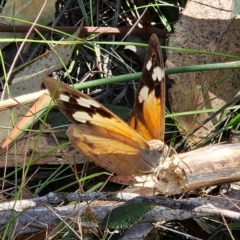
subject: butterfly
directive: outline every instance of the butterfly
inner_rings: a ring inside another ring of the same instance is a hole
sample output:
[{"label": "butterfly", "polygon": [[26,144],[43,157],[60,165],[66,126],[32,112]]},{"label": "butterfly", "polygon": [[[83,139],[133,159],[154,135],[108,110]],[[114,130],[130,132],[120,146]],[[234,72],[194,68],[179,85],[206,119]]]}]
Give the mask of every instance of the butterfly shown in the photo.
[{"label": "butterfly", "polygon": [[154,33],[150,39],[140,80],[133,109],[130,116],[129,125],[105,107],[87,95],[71,87],[66,84],[49,77],[44,77],[43,81],[46,87],[62,111],[74,124],[69,127],[67,134],[71,142],[79,151],[79,152],[87,157],[97,165],[104,168],[108,171],[123,175],[133,175],[149,173],[154,171],[160,162],[165,156],[167,147],[164,143],[165,119],[165,80],[163,59],[158,38]]}]

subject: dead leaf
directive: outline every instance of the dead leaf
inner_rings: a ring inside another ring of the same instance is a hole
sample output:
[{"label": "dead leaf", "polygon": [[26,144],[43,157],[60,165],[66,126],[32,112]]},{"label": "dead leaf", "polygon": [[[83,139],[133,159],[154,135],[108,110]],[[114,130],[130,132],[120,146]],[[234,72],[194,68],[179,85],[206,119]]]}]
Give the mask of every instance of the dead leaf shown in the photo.
[{"label": "dead leaf", "polygon": [[[221,0],[215,0],[211,1],[203,0],[189,1],[183,13],[181,18],[175,25],[175,33],[169,38],[169,46],[195,49],[205,51],[236,55],[240,55],[240,51],[238,46],[240,30],[238,26],[238,18],[234,19],[232,16],[232,9],[233,1]],[[240,90],[240,79],[237,75],[230,78],[225,78],[228,76],[239,71],[235,69],[228,69],[226,70],[204,72],[197,72],[172,75],[169,77],[174,79],[174,84],[170,90],[171,106],[173,113],[177,113],[196,110],[213,109],[221,108],[224,104],[230,101]],[[207,55],[201,55],[189,53],[181,53],[174,51],[168,51],[167,67],[183,66],[221,62],[229,62],[233,59],[223,57]],[[201,114],[176,117],[176,121],[180,124],[180,132],[184,135],[198,127],[200,123],[211,115],[211,113],[205,113]],[[210,134],[215,124],[217,124],[221,116],[219,115],[197,131],[189,141],[189,143],[198,142]]]},{"label": "dead leaf", "polygon": [[[27,164],[30,159],[33,160],[39,158],[38,160],[31,163],[32,165],[51,164],[59,164],[68,163],[73,164],[74,160],[80,158],[79,154],[75,155],[74,159],[69,159],[68,156],[72,156],[76,150],[70,145],[66,147],[56,150],[53,153],[45,154],[49,151],[53,150],[54,148],[58,148],[59,144],[63,143],[60,138],[58,144],[52,136],[42,134],[39,138],[38,135],[30,135],[26,134],[20,138],[16,142],[16,148],[11,145],[8,149],[4,149],[0,148],[0,168],[7,167],[12,167],[16,165],[16,155],[17,157],[17,165],[20,166]],[[35,147],[36,141],[38,141],[36,149]]]},{"label": "dead leaf", "polygon": [[[74,43],[71,45],[63,45],[54,47],[55,52],[51,51],[45,54],[29,65],[24,68],[23,70],[16,74],[10,86],[10,91],[11,97],[15,97],[26,94],[36,92],[41,90],[42,80],[43,76],[48,75],[54,71],[62,68],[64,63],[66,66],[70,61],[71,57],[75,47]],[[12,110],[6,110],[1,112],[0,119],[1,125],[3,128],[0,132],[0,143],[8,136],[8,128],[11,129],[12,123],[12,115],[15,123],[19,122],[26,113],[31,104],[27,104],[23,106],[18,106]],[[79,30],[73,35],[78,36],[80,32],[80,27]],[[66,39],[69,40],[76,40],[73,36]],[[8,98],[6,91],[3,98],[6,99]],[[13,113],[10,112],[13,111]]]},{"label": "dead leaf", "polygon": [[[27,21],[34,22],[42,7],[43,3],[42,1],[34,0],[17,0],[19,1],[12,0],[8,0],[2,11],[0,15],[0,24],[7,24],[16,25],[23,24],[23,22],[17,21],[10,18],[4,18],[3,16],[13,17],[16,18]],[[46,1],[46,4],[43,10],[39,19],[38,20],[38,24],[47,25],[51,22],[52,22],[55,16],[55,2],[57,2],[52,0],[50,1]],[[0,37],[1,39],[8,38],[20,38],[24,36],[26,34],[22,33],[10,33],[2,32],[0,33]],[[4,43],[0,43],[0,49],[1,49],[8,45],[11,42],[2,42]]]}]

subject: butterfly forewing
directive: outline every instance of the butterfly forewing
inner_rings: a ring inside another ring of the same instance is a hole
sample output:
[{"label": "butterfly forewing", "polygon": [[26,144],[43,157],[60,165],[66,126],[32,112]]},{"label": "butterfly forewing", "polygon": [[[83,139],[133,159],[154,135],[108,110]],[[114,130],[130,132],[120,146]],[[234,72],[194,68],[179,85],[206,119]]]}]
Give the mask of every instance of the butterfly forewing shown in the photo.
[{"label": "butterfly forewing", "polygon": [[130,126],[137,132],[146,140],[149,141],[153,139],[158,139],[164,142],[165,122],[165,79],[163,59],[158,38],[154,33],[149,40],[149,46],[147,51],[141,78],[140,80],[135,102],[133,108],[130,118]]},{"label": "butterfly forewing", "polygon": [[120,135],[119,138],[125,138],[127,136],[131,138],[131,145],[139,147],[146,147],[148,146],[147,142],[123,121],[117,116],[102,105],[87,95],[71,87],[52,78],[48,77],[44,77],[43,81],[45,85],[58,104],[60,108],[63,112],[70,120],[76,124],[86,124],[94,126],[97,128],[103,128]]}]

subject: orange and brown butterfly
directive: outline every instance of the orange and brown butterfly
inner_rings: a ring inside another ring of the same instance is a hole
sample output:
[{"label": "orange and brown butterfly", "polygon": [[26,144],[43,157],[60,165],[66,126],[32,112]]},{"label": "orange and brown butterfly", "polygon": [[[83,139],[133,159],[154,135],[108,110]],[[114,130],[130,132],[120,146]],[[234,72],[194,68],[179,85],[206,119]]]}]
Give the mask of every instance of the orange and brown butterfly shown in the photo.
[{"label": "orange and brown butterfly", "polygon": [[71,125],[67,131],[67,134],[71,142],[79,151],[79,152],[87,157],[97,165],[103,167],[108,171],[123,175],[133,175],[147,173],[154,171],[159,163],[164,157],[167,148],[164,143],[165,117],[165,82],[164,67],[159,40],[154,33],[150,39],[148,48],[136,98],[130,118],[129,125],[122,120],[117,116],[92,98],[71,87],[52,78],[48,77],[43,77],[43,82],[62,111],[75,125]]}]

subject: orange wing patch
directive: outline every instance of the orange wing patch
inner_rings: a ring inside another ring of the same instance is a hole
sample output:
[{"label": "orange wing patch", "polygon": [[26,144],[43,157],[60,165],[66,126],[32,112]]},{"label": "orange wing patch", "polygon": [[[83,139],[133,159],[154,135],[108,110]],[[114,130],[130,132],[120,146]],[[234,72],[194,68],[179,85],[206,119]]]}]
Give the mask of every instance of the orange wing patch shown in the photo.
[{"label": "orange wing patch", "polygon": [[[108,171],[123,175],[132,175],[138,173],[149,173],[155,169],[143,159],[143,156],[149,156],[150,150],[146,148],[141,148],[134,146],[130,138],[127,138],[127,136],[123,139],[122,135],[120,135],[115,132],[107,130],[103,128],[102,129],[96,128],[86,124],[81,125],[73,125],[68,128],[67,134],[71,142],[79,151],[98,165],[104,168]],[[159,159],[159,154],[156,154],[155,158]],[[154,159],[152,158],[147,160],[151,161]]]},{"label": "orange wing patch", "polygon": [[139,87],[136,96],[137,96],[134,105],[133,110],[131,114],[129,123],[131,127],[148,141],[154,139],[158,139],[164,142],[165,122],[165,80],[164,67],[162,55],[160,49],[160,45],[158,39],[156,35],[152,35],[149,42],[149,46],[147,52],[141,78],[139,83]]}]

